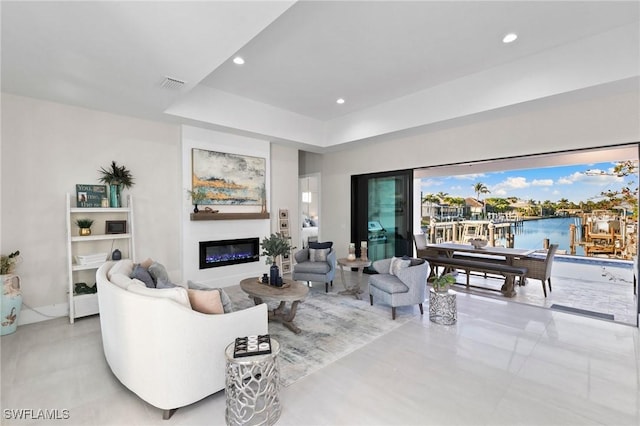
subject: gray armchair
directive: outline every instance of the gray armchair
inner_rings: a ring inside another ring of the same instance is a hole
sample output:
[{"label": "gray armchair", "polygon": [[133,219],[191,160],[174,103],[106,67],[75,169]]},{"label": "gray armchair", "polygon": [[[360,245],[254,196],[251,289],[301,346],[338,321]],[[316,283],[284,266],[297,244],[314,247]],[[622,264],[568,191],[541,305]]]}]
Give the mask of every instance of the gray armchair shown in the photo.
[{"label": "gray armchair", "polygon": [[370,304],[373,305],[374,299],[383,304],[390,305],[392,309],[392,319],[395,320],[396,314],[396,307],[418,304],[421,314],[424,315],[423,304],[426,297],[427,279],[430,267],[428,263],[423,259],[418,259],[412,258],[409,266],[405,268],[398,270],[396,276],[389,273],[392,259],[384,259],[375,261],[372,266],[378,274],[370,275],[369,281]]},{"label": "gray armchair", "polygon": [[296,263],[293,267],[292,279],[297,281],[318,282],[325,282],[325,290],[328,294],[329,283],[333,287],[333,280],[335,276],[336,264],[336,253],[333,248],[329,248],[325,261],[318,261],[310,259],[310,249],[316,244],[322,245],[324,243],[309,243],[310,248],[305,248],[295,253],[294,256]]}]

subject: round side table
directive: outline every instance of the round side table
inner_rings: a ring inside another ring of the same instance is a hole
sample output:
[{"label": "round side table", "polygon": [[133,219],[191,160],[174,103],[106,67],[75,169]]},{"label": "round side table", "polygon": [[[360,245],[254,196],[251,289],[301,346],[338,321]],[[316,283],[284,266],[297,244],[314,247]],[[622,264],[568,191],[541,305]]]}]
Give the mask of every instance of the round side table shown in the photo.
[{"label": "round side table", "polygon": [[429,298],[429,318],[431,322],[444,325],[452,325],[456,323],[457,317],[456,292],[452,290],[448,290],[447,292],[438,292],[431,288],[430,287]]},{"label": "round side table", "polygon": [[234,358],[234,341],[225,349],[226,361],[226,407],[225,416],[226,424],[231,426],[252,425],[274,425],[281,415],[281,407],[279,399],[279,373],[277,356],[279,352],[279,343],[271,337],[271,348],[272,352],[268,354]]}]

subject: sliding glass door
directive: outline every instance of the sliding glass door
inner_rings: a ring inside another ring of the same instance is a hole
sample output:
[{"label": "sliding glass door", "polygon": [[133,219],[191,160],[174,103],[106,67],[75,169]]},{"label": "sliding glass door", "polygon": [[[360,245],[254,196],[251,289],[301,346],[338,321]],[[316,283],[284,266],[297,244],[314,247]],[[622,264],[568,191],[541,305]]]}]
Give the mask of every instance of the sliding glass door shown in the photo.
[{"label": "sliding glass door", "polygon": [[389,172],[352,176],[352,221],[351,225],[352,241],[356,243],[356,248],[360,247],[362,241],[367,241],[368,249],[368,257],[373,261],[381,259],[412,254],[412,219],[413,203],[412,196],[413,174],[412,170]]}]

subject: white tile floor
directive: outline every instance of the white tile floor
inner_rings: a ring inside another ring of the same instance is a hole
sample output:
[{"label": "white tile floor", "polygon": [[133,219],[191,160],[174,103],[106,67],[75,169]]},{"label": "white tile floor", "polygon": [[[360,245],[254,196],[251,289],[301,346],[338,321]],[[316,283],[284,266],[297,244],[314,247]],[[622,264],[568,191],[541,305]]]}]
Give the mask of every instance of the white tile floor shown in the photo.
[{"label": "white tile floor", "polygon": [[[458,293],[458,323],[453,326],[436,325],[420,315],[416,306],[399,308],[398,315],[412,316],[411,321],[321,370],[281,390],[282,414],[278,425],[640,425],[640,337],[638,328],[534,307],[499,299]],[[0,338],[2,424],[129,425],[224,425],[225,394],[219,392],[193,405],[179,409],[169,421],[161,421],[161,412],[138,399],[114,378],[103,358],[98,317],[90,317],[69,325],[65,318],[19,327],[16,333]],[[69,409],[70,419],[63,421],[18,421],[7,418],[7,409]],[[304,303],[297,314],[304,316]],[[332,291],[342,289],[339,281]],[[324,290],[314,286],[313,291]]]}]

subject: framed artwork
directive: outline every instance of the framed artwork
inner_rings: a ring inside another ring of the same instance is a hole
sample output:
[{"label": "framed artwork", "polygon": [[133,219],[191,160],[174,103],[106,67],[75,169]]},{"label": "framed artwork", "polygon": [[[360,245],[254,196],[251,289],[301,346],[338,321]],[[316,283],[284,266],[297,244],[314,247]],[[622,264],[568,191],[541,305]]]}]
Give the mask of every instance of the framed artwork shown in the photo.
[{"label": "framed artwork", "polygon": [[266,202],[266,159],[264,158],[217,152],[194,148],[192,148],[192,190],[204,192],[207,198],[199,204],[226,205],[255,205],[264,206]]},{"label": "framed artwork", "polygon": [[105,223],[105,234],[122,234],[126,233],[127,227],[127,220],[106,220]]},{"label": "framed artwork", "polygon": [[282,220],[281,218],[279,225],[280,225],[280,229],[281,231],[286,230],[290,229],[289,228],[288,220]]},{"label": "framed artwork", "polygon": [[106,185],[78,184],[76,184],[76,202],[77,207],[89,208],[104,207],[108,207],[108,202],[107,189]]},{"label": "framed artwork", "polygon": [[279,212],[279,218],[282,220],[288,219],[289,217],[289,215],[288,210],[284,209],[281,209]]}]

